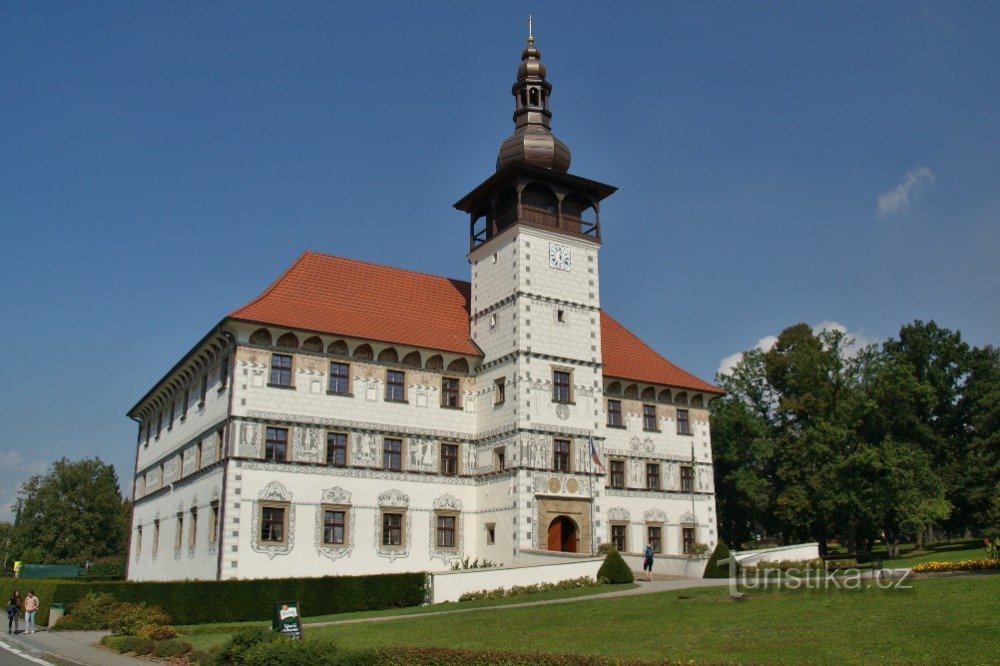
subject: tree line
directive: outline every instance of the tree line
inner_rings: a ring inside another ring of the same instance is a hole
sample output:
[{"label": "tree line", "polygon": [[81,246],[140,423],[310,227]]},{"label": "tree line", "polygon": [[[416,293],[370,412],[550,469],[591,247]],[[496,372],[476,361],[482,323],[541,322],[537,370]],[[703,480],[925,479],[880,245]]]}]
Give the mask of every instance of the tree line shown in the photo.
[{"label": "tree line", "polygon": [[918,543],[936,530],[954,534],[985,531],[1000,524],[1000,350],[992,346],[970,347],[959,333],[930,322],[915,321],[902,327],[897,337],[856,350],[851,339],[836,330],[816,332],[802,322],[784,329],[771,350],[748,350],[730,373],[716,376],[727,395],[712,402],[713,451],[720,536],[735,548],[766,536],[783,543],[817,541],[825,555],[827,542],[838,538],[852,552],[869,549],[877,539],[885,539],[891,556],[897,554],[899,541],[912,536]]}]

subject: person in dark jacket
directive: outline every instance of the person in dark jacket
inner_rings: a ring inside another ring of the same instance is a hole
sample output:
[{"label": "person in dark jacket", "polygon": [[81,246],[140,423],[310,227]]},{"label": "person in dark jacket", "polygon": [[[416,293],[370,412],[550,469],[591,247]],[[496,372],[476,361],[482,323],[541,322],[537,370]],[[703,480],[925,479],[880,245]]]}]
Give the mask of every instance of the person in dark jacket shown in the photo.
[{"label": "person in dark jacket", "polygon": [[6,608],[8,619],[8,634],[16,634],[18,629],[18,618],[22,604],[22,600],[20,595],[19,590],[15,589],[8,602]]}]

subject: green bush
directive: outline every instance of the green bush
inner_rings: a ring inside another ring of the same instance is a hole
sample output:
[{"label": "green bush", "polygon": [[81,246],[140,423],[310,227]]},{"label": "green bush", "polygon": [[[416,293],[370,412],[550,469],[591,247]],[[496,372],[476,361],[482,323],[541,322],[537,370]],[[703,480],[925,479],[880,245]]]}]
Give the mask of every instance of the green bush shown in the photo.
[{"label": "green bush", "polygon": [[261,643],[277,640],[279,635],[264,627],[249,627],[237,631],[217,655],[217,663],[221,665],[236,664],[241,664],[244,656],[250,649]]},{"label": "green bush", "polygon": [[[170,625],[170,618],[161,608],[143,603],[116,602],[111,606],[106,628],[110,629],[115,634],[141,636],[141,630],[150,625],[158,627]],[[152,631],[145,638],[155,638]]]},{"label": "green bush", "polygon": [[459,601],[465,601],[487,599],[496,599],[538,593],[553,590],[571,589],[585,587],[596,586],[603,583],[587,577],[574,578],[552,583],[543,583],[521,586],[516,585],[509,588],[501,588],[471,592],[460,595]]},{"label": "green bush", "polygon": [[83,598],[90,592],[106,592],[121,602],[144,603],[167,610],[176,624],[188,624],[250,621],[270,618],[273,602],[297,598],[301,609],[311,615],[318,615],[413,606],[424,604],[426,589],[426,574],[414,573],[312,578],[230,580],[222,581],[131,582],[95,580],[57,581],[48,599],[70,604]]},{"label": "green bush", "polygon": [[104,558],[91,565],[87,570],[85,576],[89,578],[103,578],[124,580],[126,573],[126,565],[124,557],[112,557],[110,558]]},{"label": "green bush", "polygon": [[157,644],[153,641],[133,636],[117,635],[119,636],[106,636],[101,639],[100,643],[120,653],[134,653],[140,656],[153,654]]},{"label": "green bush", "polygon": [[153,653],[156,657],[163,659],[175,658],[192,652],[193,648],[191,644],[178,639],[167,639],[169,640],[156,641]]},{"label": "green bush", "polygon": [[729,563],[719,564],[719,561],[730,557],[730,552],[724,541],[720,540],[717,545],[708,562],[704,573],[703,578],[729,578]]},{"label": "green bush", "polygon": [[66,614],[57,623],[53,629],[60,630],[99,630],[108,629],[111,614],[118,603],[110,594],[90,592],[76,602],[70,604]]},{"label": "green bush", "polygon": [[158,624],[145,624],[138,628],[136,635],[142,638],[159,641],[175,638],[178,636],[178,632],[168,625]]},{"label": "green bush", "polygon": [[611,584],[634,583],[634,575],[619,553],[616,549],[610,549],[598,572],[598,579],[604,580]]}]

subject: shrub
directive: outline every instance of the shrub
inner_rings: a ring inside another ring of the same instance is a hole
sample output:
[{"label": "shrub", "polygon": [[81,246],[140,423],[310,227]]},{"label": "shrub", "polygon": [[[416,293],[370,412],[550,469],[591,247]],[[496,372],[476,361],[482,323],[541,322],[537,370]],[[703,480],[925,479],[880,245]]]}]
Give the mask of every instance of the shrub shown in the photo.
[{"label": "shrub", "polygon": [[218,654],[217,659],[217,664],[241,664],[244,656],[250,649],[261,643],[277,640],[279,636],[266,627],[247,627],[236,632]]},{"label": "shrub", "polygon": [[730,567],[729,563],[723,564],[719,564],[720,560],[728,559],[730,556],[730,552],[725,542],[720,540],[717,545],[708,562],[704,573],[703,578],[729,578],[730,574]]},{"label": "shrub", "polygon": [[598,572],[598,579],[602,579],[613,584],[630,583],[634,582],[634,575],[617,550],[612,549],[608,553]]},{"label": "shrub", "polygon": [[156,646],[153,641],[134,636],[118,635],[104,636],[100,641],[100,643],[120,653],[134,653],[141,656],[146,655],[153,654]]},{"label": "shrub", "polygon": [[85,575],[87,577],[94,577],[124,580],[126,573],[126,565],[124,557],[110,557],[97,561],[88,568]]},{"label": "shrub", "polygon": [[153,653],[156,657],[164,659],[179,657],[192,652],[193,648],[191,644],[181,640],[175,639],[156,641]]},{"label": "shrub", "polygon": [[521,586],[516,585],[509,588],[501,588],[465,593],[460,596],[459,601],[464,601],[488,599],[497,599],[536,593],[553,590],[572,589],[599,585],[603,583],[587,577],[574,578],[552,583],[543,583]]},{"label": "shrub", "polygon": [[376,663],[374,651],[352,652],[339,652],[335,643],[328,641],[303,639],[296,640],[280,636],[276,640],[257,643],[245,652],[240,663],[246,666],[271,666],[277,664],[285,666],[359,666]]},{"label": "shrub", "polygon": [[156,624],[147,624],[141,626],[135,634],[142,638],[159,641],[176,638],[178,634],[173,628],[168,625]]},{"label": "shrub", "polygon": [[501,566],[501,565],[484,558],[483,560],[476,559],[471,561],[466,557],[460,561],[458,559],[451,564],[451,570],[479,569],[482,568],[493,568]]},{"label": "shrub", "polygon": [[[170,618],[159,606],[151,606],[141,603],[115,602],[110,609],[107,627],[117,634],[139,636],[142,629],[150,625],[162,627],[170,624]],[[154,636],[145,636],[150,639]]]},{"label": "shrub", "polygon": [[118,602],[109,594],[103,593],[88,592],[85,596],[69,606],[68,611],[56,624],[54,629],[61,630],[102,630],[109,628],[110,614]]},{"label": "shrub", "polygon": [[989,558],[979,558],[954,562],[942,562],[936,561],[920,563],[913,566],[912,570],[917,573],[961,571],[1000,570],[1000,560]]},{"label": "shrub", "polygon": [[597,554],[601,555],[605,555],[612,550],[617,550],[612,542],[603,542],[599,544],[598,543]]}]

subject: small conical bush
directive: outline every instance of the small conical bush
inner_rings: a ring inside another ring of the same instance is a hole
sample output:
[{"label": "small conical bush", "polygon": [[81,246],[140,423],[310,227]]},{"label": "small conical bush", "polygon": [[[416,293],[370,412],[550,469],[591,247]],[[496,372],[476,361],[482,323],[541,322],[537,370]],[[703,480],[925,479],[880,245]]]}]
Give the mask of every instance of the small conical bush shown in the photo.
[{"label": "small conical bush", "polygon": [[724,564],[719,564],[719,560],[724,560],[730,558],[730,551],[724,542],[720,540],[710,558],[706,566],[703,578],[729,578],[730,574],[729,566],[728,562]]},{"label": "small conical bush", "polygon": [[634,575],[617,550],[611,549],[608,553],[598,573],[598,578],[603,579],[612,584],[630,583],[634,582]]}]

